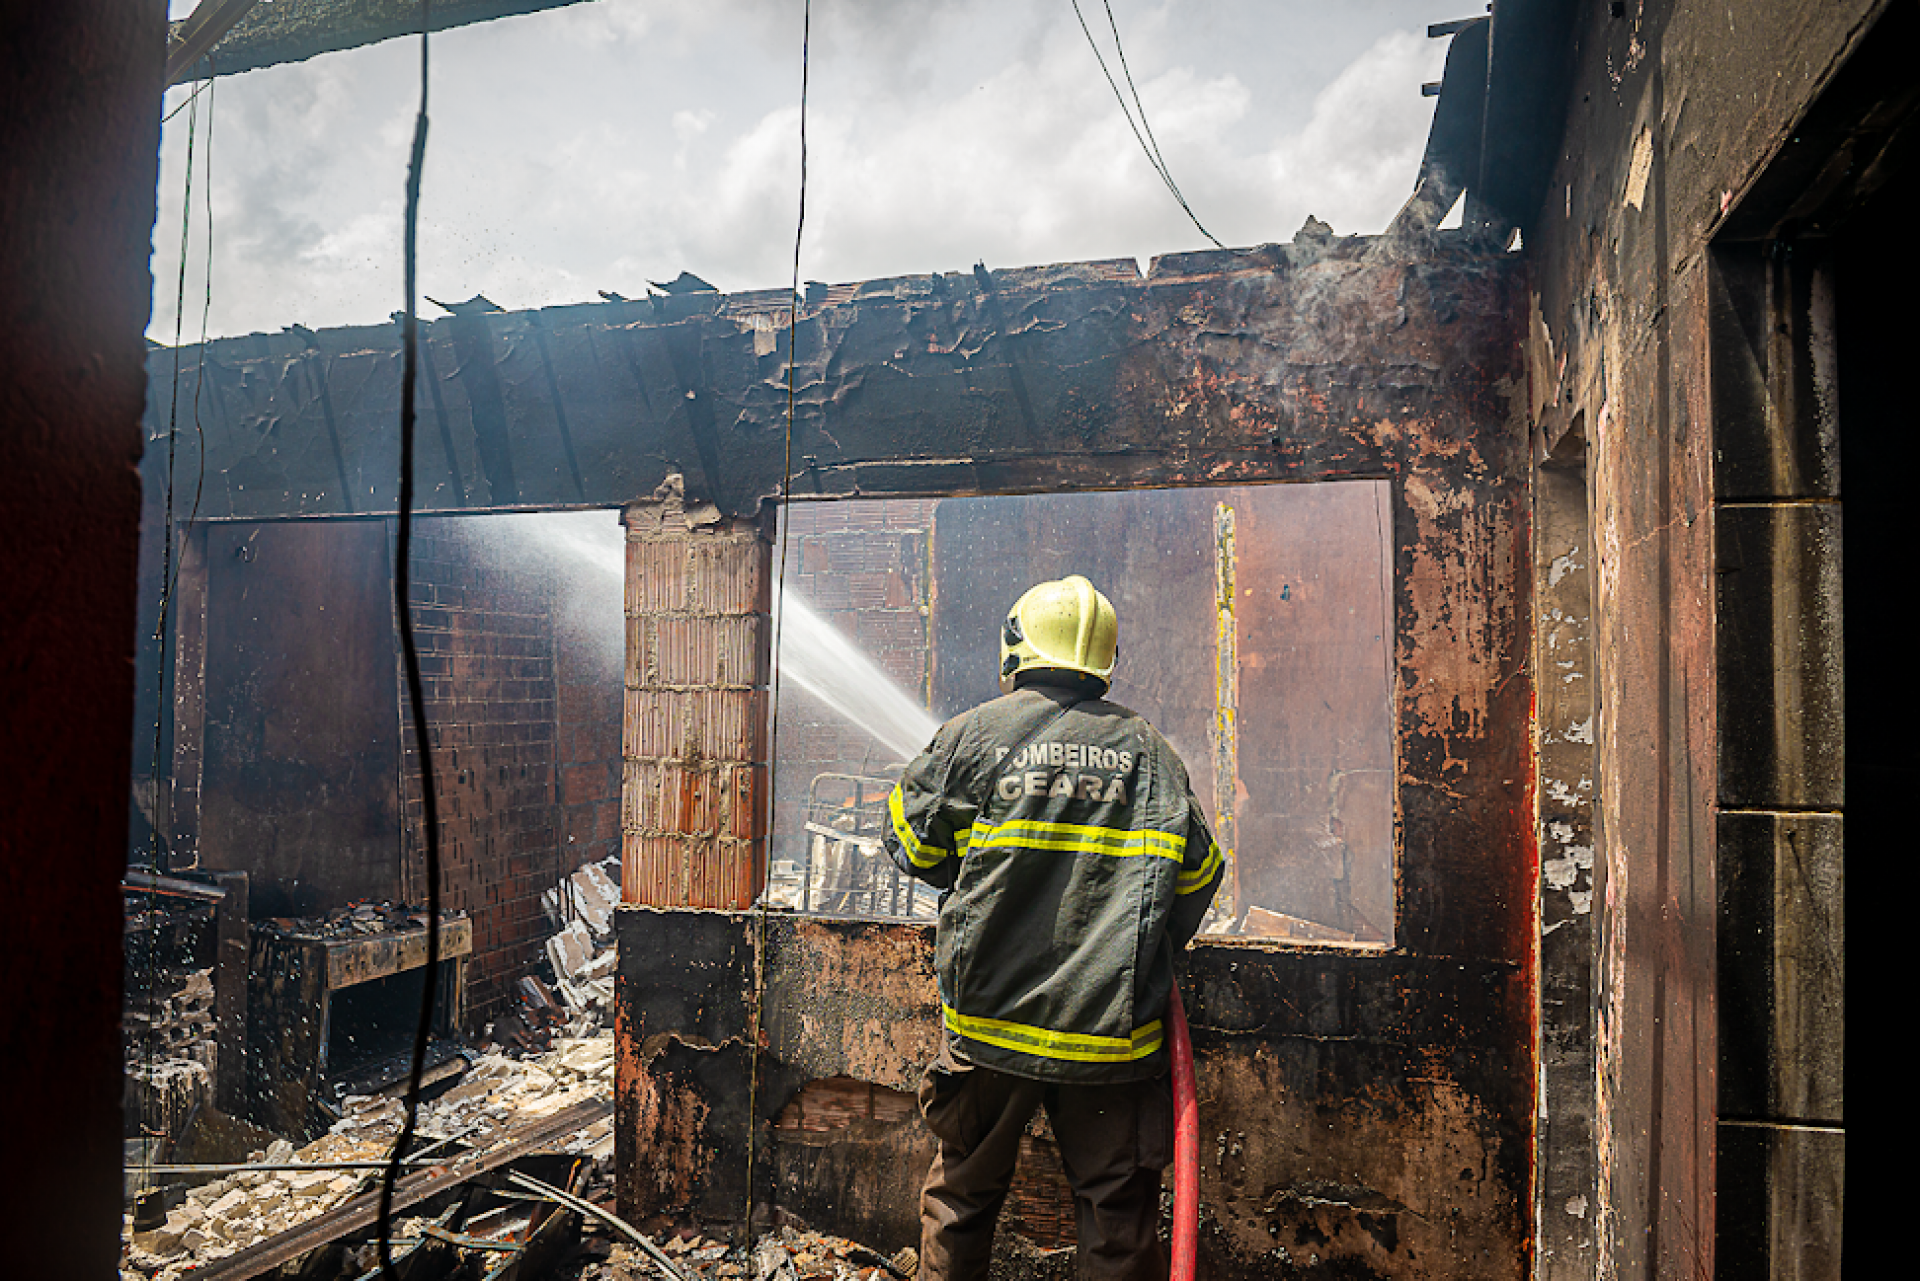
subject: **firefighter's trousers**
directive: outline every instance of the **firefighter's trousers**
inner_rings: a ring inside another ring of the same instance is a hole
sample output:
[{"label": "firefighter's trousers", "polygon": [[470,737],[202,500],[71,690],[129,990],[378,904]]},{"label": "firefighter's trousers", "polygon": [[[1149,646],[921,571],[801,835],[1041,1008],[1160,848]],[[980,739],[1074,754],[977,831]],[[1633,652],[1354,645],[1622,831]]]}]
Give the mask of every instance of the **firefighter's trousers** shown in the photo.
[{"label": "firefighter's trousers", "polygon": [[918,1093],[922,1112],[939,1145],[921,1199],[922,1235],[918,1281],[983,1281],[987,1276],[996,1222],[1013,1178],[1020,1137],[1037,1106],[1045,1105],[1075,1199],[1077,1215],[1077,1275],[1081,1281],[1164,1281],[1168,1272],[1167,1253],[1159,1238],[1161,1177],[1172,1151],[1173,1113],[1169,1079],[1102,1085],[1049,1084],[974,1066],[956,1065],[944,1054],[926,1073]]}]

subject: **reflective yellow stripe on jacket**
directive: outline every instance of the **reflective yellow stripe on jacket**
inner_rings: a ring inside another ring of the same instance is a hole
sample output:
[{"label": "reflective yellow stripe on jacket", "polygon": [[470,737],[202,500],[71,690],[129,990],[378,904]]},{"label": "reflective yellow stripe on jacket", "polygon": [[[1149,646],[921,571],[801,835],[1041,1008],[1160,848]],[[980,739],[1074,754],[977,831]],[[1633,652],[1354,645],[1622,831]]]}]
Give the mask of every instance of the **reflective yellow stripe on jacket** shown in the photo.
[{"label": "reflective yellow stripe on jacket", "polygon": [[1154,855],[1179,862],[1184,858],[1186,836],[1151,830],[1121,829],[1038,820],[1015,819],[998,824],[975,821],[970,832],[970,848],[1016,847],[1120,857]]},{"label": "reflective yellow stripe on jacket", "polygon": [[896,785],[889,797],[889,811],[894,832],[914,866],[924,869],[932,868],[951,855],[953,851],[941,847],[923,843],[914,834],[905,816],[901,789]]},{"label": "reflective yellow stripe on jacket", "polygon": [[1223,863],[1223,856],[1217,844],[1210,843],[1208,855],[1199,868],[1182,871],[1176,879],[1176,895],[1186,895],[1204,889],[1210,884]]},{"label": "reflective yellow stripe on jacket", "polygon": [[1161,1020],[1156,1020],[1134,1030],[1130,1037],[1110,1037],[1057,1031],[1008,1021],[964,1015],[943,1002],[942,1009],[946,1026],[963,1037],[1010,1050],[1058,1060],[1105,1063],[1136,1061],[1150,1056],[1160,1049],[1164,1040]]}]

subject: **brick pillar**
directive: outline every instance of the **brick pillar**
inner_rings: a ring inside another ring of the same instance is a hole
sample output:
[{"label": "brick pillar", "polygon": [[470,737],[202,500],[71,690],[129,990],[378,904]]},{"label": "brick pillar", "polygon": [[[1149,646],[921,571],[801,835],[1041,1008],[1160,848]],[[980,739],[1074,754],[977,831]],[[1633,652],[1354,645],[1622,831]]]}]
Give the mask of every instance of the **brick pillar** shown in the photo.
[{"label": "brick pillar", "polygon": [[627,508],[627,653],[623,739],[623,896],[625,903],[658,907],[747,908],[761,890],[765,875],[765,804],[770,750],[767,717],[771,632],[771,531],[767,520],[724,517],[710,505],[685,503],[682,477],[673,474],[652,496]]}]

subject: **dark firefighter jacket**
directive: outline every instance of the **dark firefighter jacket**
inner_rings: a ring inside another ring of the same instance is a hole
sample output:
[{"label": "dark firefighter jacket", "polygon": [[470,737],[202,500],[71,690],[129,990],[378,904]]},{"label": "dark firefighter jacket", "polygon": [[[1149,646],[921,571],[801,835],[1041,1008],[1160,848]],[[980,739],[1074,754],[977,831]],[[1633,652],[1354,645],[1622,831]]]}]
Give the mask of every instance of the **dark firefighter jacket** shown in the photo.
[{"label": "dark firefighter jacket", "polygon": [[1162,1020],[1173,979],[1173,957],[1195,934],[1222,876],[1222,861],[1178,756],[1142,717],[1117,704],[1052,685],[1032,685],[950,720],[906,770],[890,798],[889,854],[905,872],[944,890],[937,931],[936,968],[949,1044],[963,1060],[1028,1078],[1075,1082],[1117,1082],[1159,1076],[1169,1065]]}]

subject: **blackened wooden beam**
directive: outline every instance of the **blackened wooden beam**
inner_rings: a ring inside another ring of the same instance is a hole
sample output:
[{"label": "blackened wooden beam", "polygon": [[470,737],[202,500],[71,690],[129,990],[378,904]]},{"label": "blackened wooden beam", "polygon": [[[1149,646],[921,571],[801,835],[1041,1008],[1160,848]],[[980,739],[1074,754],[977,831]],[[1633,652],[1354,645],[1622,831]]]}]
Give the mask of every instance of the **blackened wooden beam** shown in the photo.
[{"label": "blackened wooden beam", "polygon": [[[1505,419],[1510,293],[1524,277],[1518,256],[1486,253],[1444,233],[1437,237],[1350,238],[1161,257],[1143,278],[1131,260],[907,277],[836,287],[800,311],[790,452],[784,295],[692,295],[447,318],[422,326],[427,421],[417,455],[418,510],[440,512],[610,507],[650,495],[669,474],[684,475],[686,500],[745,517],[781,491],[789,453],[794,497],[923,496],[1392,475],[1406,459],[1400,424],[1417,421],[1447,437]],[[271,519],[392,513],[397,495],[400,328],[391,324],[316,332],[300,328],[215,341],[205,351],[206,519]],[[198,439],[182,437],[178,467],[197,468]],[[154,396],[147,429],[163,437],[165,396]],[[156,384],[172,370],[172,351],[153,349]]]},{"label": "blackened wooden beam", "polygon": [[[237,19],[227,18],[229,28],[210,49],[200,48],[177,70],[170,56],[168,84],[203,79],[304,60],[323,53],[345,50],[419,33],[423,7],[420,0],[278,0],[274,3],[255,5]],[[578,0],[433,0],[430,9],[431,30],[437,31],[570,5]],[[189,29],[201,17],[198,8],[191,17],[171,25],[170,46],[183,45]]]}]

